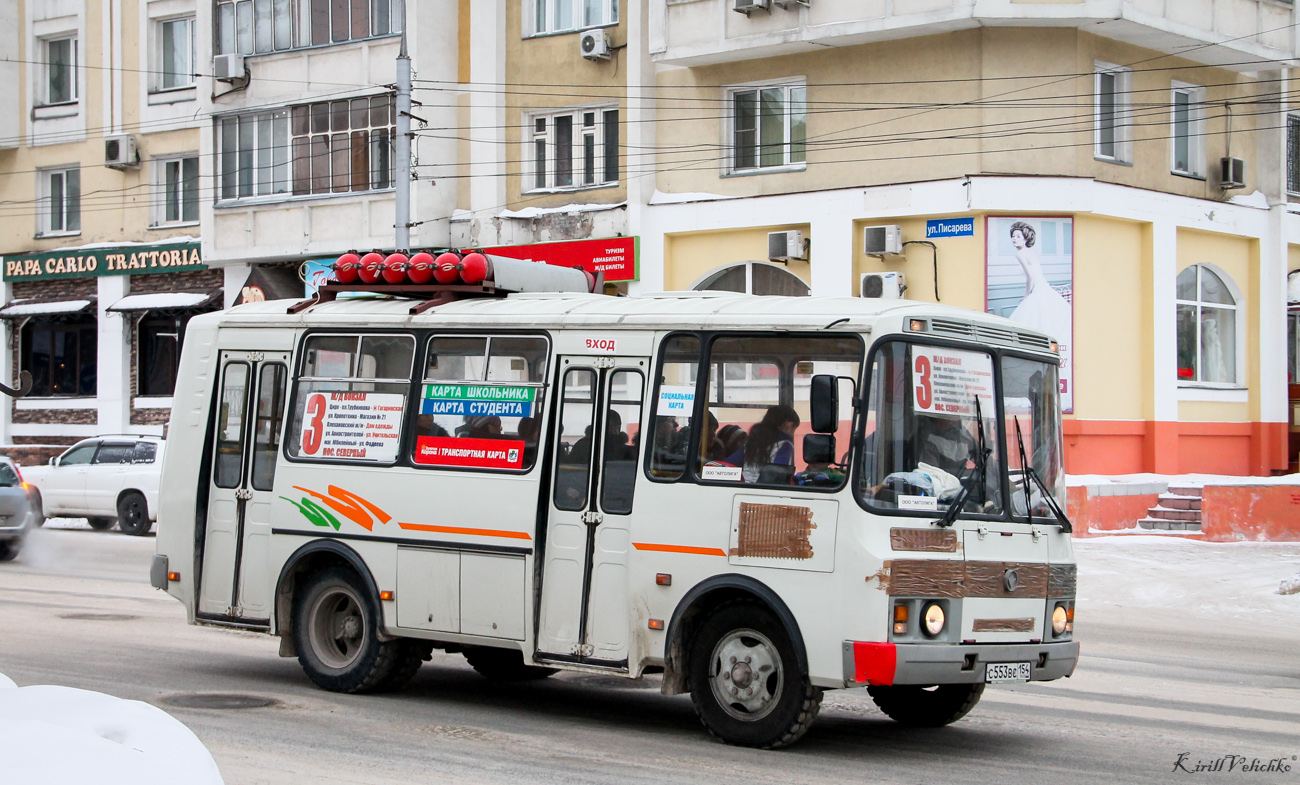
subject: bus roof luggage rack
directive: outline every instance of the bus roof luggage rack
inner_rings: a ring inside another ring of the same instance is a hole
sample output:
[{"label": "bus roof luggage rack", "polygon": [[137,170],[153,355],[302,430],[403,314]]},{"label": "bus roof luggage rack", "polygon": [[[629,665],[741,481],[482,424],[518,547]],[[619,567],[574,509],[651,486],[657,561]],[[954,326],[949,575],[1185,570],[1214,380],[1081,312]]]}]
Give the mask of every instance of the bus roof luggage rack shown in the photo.
[{"label": "bus roof luggage rack", "polygon": [[580,266],[562,267],[541,262],[516,260],[474,251],[465,252],[445,251],[434,257],[431,253],[419,252],[409,256],[397,251],[386,256],[374,251],[361,256],[351,250],[332,264],[333,274],[327,282],[319,286],[315,296],[288,307],[288,313],[296,314],[318,304],[335,300],[340,293],[368,292],[418,299],[422,301],[410,308],[411,315],[460,299],[488,297],[504,297],[511,293],[596,293],[603,289],[603,272],[590,273]]}]

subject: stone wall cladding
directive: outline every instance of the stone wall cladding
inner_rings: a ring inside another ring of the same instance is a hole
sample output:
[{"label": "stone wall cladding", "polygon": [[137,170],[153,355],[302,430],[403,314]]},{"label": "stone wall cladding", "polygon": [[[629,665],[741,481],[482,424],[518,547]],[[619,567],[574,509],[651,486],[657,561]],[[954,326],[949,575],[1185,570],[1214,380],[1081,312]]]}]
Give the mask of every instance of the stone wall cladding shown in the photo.
[{"label": "stone wall cladding", "polygon": [[49,458],[57,456],[81,439],[74,437],[15,437],[15,444],[0,448],[0,454],[9,457],[21,466],[43,465],[48,463]]},{"label": "stone wall cladding", "polygon": [[40,298],[49,300],[94,297],[97,293],[97,279],[93,277],[42,281],[20,281],[12,284],[12,299]]},{"label": "stone wall cladding", "polygon": [[129,422],[133,425],[164,425],[169,421],[171,408],[132,408]]}]

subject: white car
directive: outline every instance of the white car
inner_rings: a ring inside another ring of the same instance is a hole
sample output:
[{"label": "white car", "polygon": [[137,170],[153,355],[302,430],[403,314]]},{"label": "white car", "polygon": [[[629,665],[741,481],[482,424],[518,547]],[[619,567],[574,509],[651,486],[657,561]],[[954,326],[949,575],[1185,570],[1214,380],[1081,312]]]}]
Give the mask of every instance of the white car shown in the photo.
[{"label": "white car", "polygon": [[108,530],[116,522],[123,533],[134,535],[147,535],[157,515],[159,479],[165,442],[156,436],[102,436],[80,441],[44,466],[23,467],[23,477],[38,490],[34,502],[45,517],[87,517],[92,529]]}]

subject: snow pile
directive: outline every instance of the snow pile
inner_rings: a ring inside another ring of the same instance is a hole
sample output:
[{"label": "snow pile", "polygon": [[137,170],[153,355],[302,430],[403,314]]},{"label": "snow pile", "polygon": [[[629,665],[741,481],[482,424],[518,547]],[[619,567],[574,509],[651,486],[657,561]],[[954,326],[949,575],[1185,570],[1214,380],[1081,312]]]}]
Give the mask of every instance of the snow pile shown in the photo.
[{"label": "snow pile", "polygon": [[163,711],[143,702],[125,700],[97,692],[50,685],[16,687],[13,681],[0,674],[0,767],[5,782],[51,785],[175,785],[222,785],[222,777],[209,752],[190,729]]},{"label": "snow pile", "polygon": [[1300,572],[1296,576],[1282,581],[1277,592],[1280,595],[1289,595],[1300,594]]}]

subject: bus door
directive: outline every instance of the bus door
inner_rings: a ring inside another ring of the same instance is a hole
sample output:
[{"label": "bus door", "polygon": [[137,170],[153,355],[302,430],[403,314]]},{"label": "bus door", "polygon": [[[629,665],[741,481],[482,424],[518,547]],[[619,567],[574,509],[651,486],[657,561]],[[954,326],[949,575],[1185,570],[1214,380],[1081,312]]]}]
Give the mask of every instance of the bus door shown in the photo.
[{"label": "bus door", "polygon": [[649,360],[623,357],[561,357],[556,431],[553,444],[555,469],[549,496],[538,638],[538,659],[574,661],[627,670],[629,627],[627,564],[630,545],[630,521],[639,452],[641,416]]},{"label": "bus door", "polygon": [[268,558],[273,480],[280,446],[288,373],[289,352],[225,351],[221,355],[218,400],[214,420],[213,449],[198,612],[204,615],[261,621],[270,619],[270,586],[266,579]]}]

